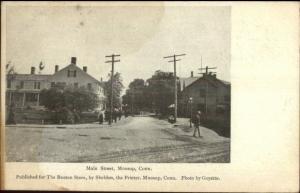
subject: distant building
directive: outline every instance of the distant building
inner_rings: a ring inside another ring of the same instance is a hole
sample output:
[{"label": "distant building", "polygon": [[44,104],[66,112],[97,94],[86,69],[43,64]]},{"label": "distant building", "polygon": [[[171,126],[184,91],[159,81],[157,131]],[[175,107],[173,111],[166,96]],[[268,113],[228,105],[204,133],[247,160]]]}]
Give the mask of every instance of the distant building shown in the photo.
[{"label": "distant building", "polygon": [[104,93],[103,84],[87,73],[87,68],[85,65],[81,70],[76,64],[76,57],[71,57],[71,64],[60,70],[58,65],[56,65],[54,70],[54,74],[49,74],[45,75],[41,74],[35,74],[35,67],[31,67],[31,74],[16,74],[7,76],[6,102],[7,105],[9,105],[13,102],[16,107],[36,107],[40,106],[40,91],[44,89],[48,89],[54,87],[58,85],[65,86],[82,87],[83,86],[97,94],[100,100],[99,109],[104,109]]}]

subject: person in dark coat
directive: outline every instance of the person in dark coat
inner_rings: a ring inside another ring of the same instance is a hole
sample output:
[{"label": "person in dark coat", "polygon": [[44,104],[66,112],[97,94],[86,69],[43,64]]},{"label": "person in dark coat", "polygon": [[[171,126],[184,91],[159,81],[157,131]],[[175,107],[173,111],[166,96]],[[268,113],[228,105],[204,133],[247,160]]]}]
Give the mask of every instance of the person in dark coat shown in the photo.
[{"label": "person in dark coat", "polygon": [[105,121],[109,122],[110,118],[110,114],[107,110],[103,113],[105,114]]},{"label": "person in dark coat", "polygon": [[120,110],[118,110],[118,119],[121,120],[122,115],[122,111]]},{"label": "person in dark coat", "polygon": [[14,104],[13,103],[9,106],[8,113],[8,118],[6,122],[6,124],[16,124],[15,117],[14,108]]},{"label": "person in dark coat", "polygon": [[103,124],[104,116],[103,118],[103,114],[100,110],[99,117],[99,124]]},{"label": "person in dark coat", "polygon": [[201,111],[198,111],[195,116],[194,119],[194,132],[193,137],[196,137],[196,132],[198,132],[198,136],[201,137],[202,137],[200,134],[200,121]]},{"label": "person in dark coat", "polygon": [[112,114],[114,122],[116,123],[117,121],[117,111],[115,109]]}]

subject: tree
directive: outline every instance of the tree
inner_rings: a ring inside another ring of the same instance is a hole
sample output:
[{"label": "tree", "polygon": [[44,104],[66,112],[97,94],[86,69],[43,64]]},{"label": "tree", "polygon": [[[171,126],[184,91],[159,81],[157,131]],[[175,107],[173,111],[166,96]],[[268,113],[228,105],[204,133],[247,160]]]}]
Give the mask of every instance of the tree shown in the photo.
[{"label": "tree", "polygon": [[160,113],[165,116],[168,112],[168,107],[172,104],[174,103],[174,74],[170,72],[164,72],[159,70],[155,72],[155,73],[151,78],[147,80],[148,85],[147,92],[150,97],[151,95],[151,102],[152,106],[155,110],[155,111]]},{"label": "tree", "polygon": [[40,96],[41,104],[45,106],[48,109],[57,113],[57,116],[54,118],[56,121],[61,120],[65,122],[72,123],[80,119],[80,114],[84,111],[93,110],[98,106],[99,102],[98,96],[84,87],[77,88],[71,87],[65,87],[67,88],[59,87],[53,87],[55,88],[45,89],[41,91]]},{"label": "tree", "polygon": [[[116,108],[120,108],[121,106],[121,93],[124,87],[122,83],[122,81],[123,81],[120,73],[116,72],[114,75],[113,82],[113,107]],[[106,106],[108,107],[110,106],[111,96],[111,77],[109,73],[108,75],[109,79],[105,84]]]},{"label": "tree", "polygon": [[[15,78],[17,73],[16,72],[13,65],[12,65],[10,61],[6,64],[6,78],[7,84],[11,84],[11,83]],[[7,103],[8,108],[7,119],[6,124],[16,124],[15,119],[15,113],[14,115],[15,108],[15,104],[12,102],[13,96],[12,97],[9,102],[10,102],[9,106]],[[7,99],[6,101],[8,101]]]},{"label": "tree", "polygon": [[134,111],[144,109],[151,110],[149,111],[154,111],[163,115],[168,114],[168,107],[174,103],[174,77],[173,73],[161,71],[157,70],[152,77],[145,82],[144,80],[140,79],[136,79],[132,81],[129,85],[129,89],[126,90],[126,94],[123,97],[123,104],[127,105],[129,110]]},{"label": "tree", "polygon": [[145,84],[145,81],[142,79],[134,79],[129,85],[129,89],[139,89],[144,88]]},{"label": "tree", "polygon": [[56,87],[55,88],[45,89],[41,91],[40,96],[40,104],[45,106],[48,109],[52,111],[59,111],[61,108],[65,107],[64,96],[63,89]]},{"label": "tree", "polygon": [[126,94],[123,97],[123,104],[125,104],[128,110],[132,112],[135,112],[143,110],[149,110],[150,105],[149,107],[146,90],[147,88],[143,79],[134,79],[129,85],[129,89],[126,90]]}]

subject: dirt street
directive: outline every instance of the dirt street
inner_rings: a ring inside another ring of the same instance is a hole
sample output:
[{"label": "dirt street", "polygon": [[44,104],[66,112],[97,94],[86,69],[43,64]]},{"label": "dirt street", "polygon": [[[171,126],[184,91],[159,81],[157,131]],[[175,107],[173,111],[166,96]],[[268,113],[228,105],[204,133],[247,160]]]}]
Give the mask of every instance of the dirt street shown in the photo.
[{"label": "dirt street", "polygon": [[192,162],[196,163],[201,162],[230,162],[230,139],[221,137],[217,135],[210,130],[202,127],[203,138],[193,138],[191,135],[191,130],[184,131],[180,126],[175,127],[165,121],[156,119],[151,117],[128,117],[111,126],[107,125],[92,124],[72,125],[25,125],[7,126],[6,131],[6,159],[10,162],[20,161],[25,162],[126,162],[155,163],[178,162]]}]

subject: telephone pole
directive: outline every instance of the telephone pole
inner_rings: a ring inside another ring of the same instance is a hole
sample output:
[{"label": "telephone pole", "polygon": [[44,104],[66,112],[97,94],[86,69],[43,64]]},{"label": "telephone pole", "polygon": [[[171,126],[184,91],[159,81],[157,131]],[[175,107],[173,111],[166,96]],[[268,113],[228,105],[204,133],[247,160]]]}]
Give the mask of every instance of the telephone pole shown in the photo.
[{"label": "telephone pole", "polygon": [[[217,67],[210,67],[206,66],[205,68],[202,68],[202,61],[201,64],[201,68],[199,68],[199,69],[201,73],[198,74],[206,74],[207,75],[208,74],[208,70],[215,69],[217,69]],[[202,73],[202,70],[205,70],[205,73]],[[210,72],[213,73],[217,73],[215,72]]]},{"label": "telephone pole", "polygon": [[[205,68],[202,68],[202,62],[201,64],[201,68],[199,68],[199,69],[201,73],[198,73],[204,75],[212,74],[216,74],[216,72],[207,72],[212,69],[217,69],[217,67],[210,67],[210,69],[207,65]],[[208,83],[206,80],[206,84],[205,99],[205,115],[207,115],[207,111],[208,107],[207,103],[208,97]],[[205,73],[202,73],[202,70],[205,70]]]},{"label": "telephone pole", "polygon": [[111,85],[110,100],[110,113],[109,124],[112,124],[112,120],[113,106],[113,89],[114,69],[114,65],[116,62],[120,62],[120,60],[116,60],[116,57],[119,57],[120,55],[113,54],[111,55],[110,55],[104,57],[109,58],[111,59],[105,62],[106,63],[111,63],[112,67],[111,74],[111,83],[110,87]]},{"label": "telephone pole", "polygon": [[174,65],[174,120],[176,123],[177,117],[177,84],[176,69],[176,62],[179,61],[180,61],[180,59],[176,59],[176,57],[183,56],[187,55],[185,54],[174,55],[176,54],[173,55],[164,57],[165,58],[171,58],[173,59],[167,62],[172,62]]}]

